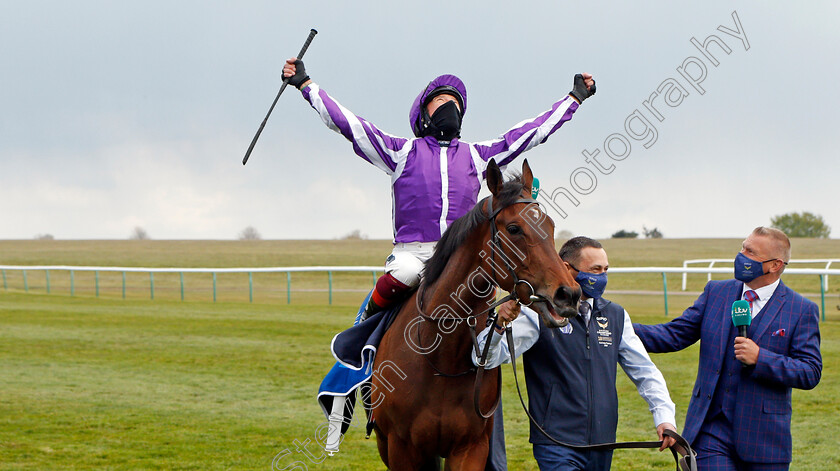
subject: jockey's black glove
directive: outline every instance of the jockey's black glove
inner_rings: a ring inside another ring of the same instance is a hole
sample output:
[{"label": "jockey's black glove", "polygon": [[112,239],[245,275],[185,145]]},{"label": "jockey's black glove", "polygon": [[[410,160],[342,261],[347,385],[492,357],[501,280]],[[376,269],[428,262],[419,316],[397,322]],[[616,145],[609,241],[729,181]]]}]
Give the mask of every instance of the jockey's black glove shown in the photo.
[{"label": "jockey's black glove", "polygon": [[296,73],[292,76],[287,79],[288,83],[294,86],[299,89],[303,83],[311,79],[306,73],[304,65],[301,60],[295,60],[294,64],[296,68]]},{"label": "jockey's black glove", "polygon": [[596,92],[596,87],[594,81],[590,89],[587,89],[584,78],[582,74],[576,74],[574,77],[573,89],[568,93],[577,99],[581,103],[587,98],[595,94]]}]

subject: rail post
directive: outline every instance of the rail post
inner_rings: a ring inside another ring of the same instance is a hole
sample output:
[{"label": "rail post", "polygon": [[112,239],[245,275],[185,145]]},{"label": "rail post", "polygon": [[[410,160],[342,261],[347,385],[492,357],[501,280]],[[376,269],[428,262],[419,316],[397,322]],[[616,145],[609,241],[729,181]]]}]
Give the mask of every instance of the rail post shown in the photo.
[{"label": "rail post", "polygon": [[72,270],[70,270],[70,275],[71,293],[71,297],[75,296],[74,295],[74,271]]},{"label": "rail post", "polygon": [[821,301],[822,319],[823,323],[825,320],[825,315],[826,311],[825,304],[825,284],[824,282],[827,277],[827,275],[821,275],[823,274],[819,275],[820,279],[821,295]]},{"label": "rail post", "polygon": [[5,290],[7,291],[8,289],[5,269],[3,269],[2,272],[3,281],[4,289]]},{"label": "rail post", "polygon": [[253,279],[252,272],[248,272],[249,278],[249,302],[253,304]]},{"label": "rail post", "polygon": [[287,285],[286,289],[287,293],[287,304],[290,304],[291,300],[291,291],[290,287],[291,283],[291,273],[287,271],[286,274],[286,281]]},{"label": "rail post", "polygon": [[154,301],[154,273],[150,271],[149,273],[150,281],[150,299]]},{"label": "rail post", "polygon": [[[824,280],[824,287],[826,291],[829,289],[829,281],[828,276],[826,273]],[[828,261],[825,268],[826,270],[830,269],[830,267],[834,260],[829,260],[831,261]]]},{"label": "rail post", "polygon": [[124,270],[122,273],[122,299],[125,299],[126,297],[126,273]]},{"label": "rail post", "polygon": [[98,299],[99,295],[99,270],[95,271],[95,290],[96,296]]},{"label": "rail post", "polygon": [[329,304],[332,305],[333,294],[332,290],[333,284],[333,280],[332,271],[328,271],[329,287]]},{"label": "rail post", "polygon": [[664,302],[665,316],[668,317],[668,303],[667,282],[667,275],[664,271],[662,274],[663,286]]},{"label": "rail post", "polygon": [[184,276],[183,272],[180,272],[180,287],[181,301],[184,301]]},{"label": "rail post", "polygon": [[216,272],[213,272],[213,302],[215,303],[217,300],[217,277]]},{"label": "rail post", "polygon": [[46,288],[47,294],[51,293],[50,292],[50,279],[49,270],[45,270]]},{"label": "rail post", "polygon": [[28,292],[28,283],[26,270],[22,270],[24,284],[25,292]]}]

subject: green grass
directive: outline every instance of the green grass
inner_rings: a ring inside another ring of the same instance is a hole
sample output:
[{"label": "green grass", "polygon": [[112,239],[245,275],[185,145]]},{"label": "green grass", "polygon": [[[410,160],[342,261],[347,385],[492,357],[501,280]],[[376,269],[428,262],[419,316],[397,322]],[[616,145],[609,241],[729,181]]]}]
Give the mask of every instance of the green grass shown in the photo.
[{"label": "green grass", "polygon": [[[0,464],[4,469],[154,469],[265,469],[275,453],[321,418],[311,395],[320,375],[331,363],[324,349],[332,333],[341,327],[339,308],[310,307],[279,311],[273,306],[75,299],[55,296],[0,296],[0,318],[3,326],[0,344],[0,383],[4,384],[0,408]],[[318,326],[311,321],[317,312]]]},{"label": "green grass", "polygon": [[[313,442],[324,418],[314,399],[319,382],[333,361],[327,349],[332,335],[350,324],[362,293],[337,293],[334,306],[327,306],[325,292],[295,292],[291,306],[285,303],[285,279],[264,281],[257,289],[255,303],[247,303],[247,280],[220,278],[221,296],[216,304],[193,281],[185,303],[175,289],[162,288],[154,301],[148,299],[148,279],[139,278],[128,299],[122,301],[118,288],[108,285],[97,299],[77,274],[75,298],[58,283],[49,295],[34,277],[26,294],[19,283],[0,293],[0,470],[83,469],[271,469],[272,458],[288,449],[311,470],[382,470],[374,440],[364,440],[363,420],[356,420],[337,455],[315,465],[295,452],[295,443]],[[377,265],[387,253],[390,244],[379,241],[253,242],[92,242],[0,241],[0,264],[54,264],[164,266]],[[793,390],[794,470],[839,470],[836,430],[840,430],[840,315],[834,281],[827,320],[821,324],[824,372],[821,384],[813,391]],[[718,247],[735,251],[739,241],[607,241],[613,266],[677,264],[684,258],[719,257]],[[504,369],[504,405],[510,469],[537,470],[527,439],[527,420],[518,403],[510,370]],[[679,353],[653,356],[665,375],[676,406],[680,429],[696,374],[698,349],[696,345]],[[629,380],[619,372],[620,421],[619,440],[653,440],[652,417]],[[670,452],[616,451],[613,470],[673,470]],[[618,294],[609,297],[625,306],[636,322],[664,322],[661,296]],[[813,252],[800,257],[837,257],[837,241],[814,241]],[[690,304],[695,296],[670,296],[672,317]],[[341,280],[354,289],[369,288],[371,280]],[[281,461],[281,468],[292,463],[291,454]],[[279,292],[275,298],[266,294],[272,288]],[[312,277],[313,285],[325,282]]]}]

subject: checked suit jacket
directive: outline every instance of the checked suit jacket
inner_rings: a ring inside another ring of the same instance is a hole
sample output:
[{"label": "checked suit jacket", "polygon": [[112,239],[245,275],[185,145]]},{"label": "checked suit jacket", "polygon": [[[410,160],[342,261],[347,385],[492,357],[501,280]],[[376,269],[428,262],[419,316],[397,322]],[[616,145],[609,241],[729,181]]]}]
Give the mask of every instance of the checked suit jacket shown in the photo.
[{"label": "checked suit jacket", "polygon": [[[791,432],[791,388],[812,389],[819,383],[822,368],[818,307],[780,282],[772,296],[751,323],[747,334],[760,348],[757,364],[747,368],[740,374],[735,400],[736,407],[732,422],[735,451],[742,460],[761,463],[790,462],[792,457]],[[651,325],[634,324],[634,328],[648,352],[660,353],[678,351],[700,341],[699,367],[687,413],[683,435],[690,443],[694,443],[706,419],[722,370],[724,355],[734,355],[734,346],[730,343],[731,307],[734,301],[741,299],[743,283],[737,280],[709,281],[700,297],[679,317],[665,324]]]}]

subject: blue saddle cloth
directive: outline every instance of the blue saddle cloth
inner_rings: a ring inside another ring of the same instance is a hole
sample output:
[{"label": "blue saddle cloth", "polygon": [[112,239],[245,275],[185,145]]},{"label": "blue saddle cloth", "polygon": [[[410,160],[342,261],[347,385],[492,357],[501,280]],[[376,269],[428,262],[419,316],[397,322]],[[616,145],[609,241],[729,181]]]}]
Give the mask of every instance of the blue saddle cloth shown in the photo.
[{"label": "blue saddle cloth", "polygon": [[361,384],[370,379],[373,372],[373,365],[377,348],[388,327],[399,310],[399,306],[392,309],[380,312],[360,323],[360,319],[372,293],[372,290],[362,303],[352,327],[337,334],[331,342],[331,351],[337,361],[322,381],[317,397],[320,406],[328,419],[332,409],[333,398],[337,396],[346,396],[350,400],[345,403],[345,420],[342,429],[342,433],[346,432],[352,418],[355,399],[355,391]]}]

